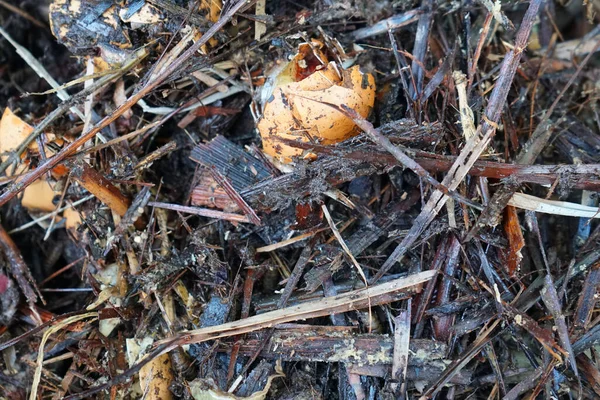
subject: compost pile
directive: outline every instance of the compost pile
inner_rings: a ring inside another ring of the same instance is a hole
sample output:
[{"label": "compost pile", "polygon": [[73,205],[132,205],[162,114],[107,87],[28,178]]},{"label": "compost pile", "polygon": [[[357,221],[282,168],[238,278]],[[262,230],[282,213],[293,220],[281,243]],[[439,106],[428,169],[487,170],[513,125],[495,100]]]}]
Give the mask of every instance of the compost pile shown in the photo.
[{"label": "compost pile", "polygon": [[599,398],[600,313],[597,308],[600,262],[597,191],[600,187],[600,33],[597,1],[543,2],[340,0],[0,0],[0,206],[0,399],[476,399]]}]

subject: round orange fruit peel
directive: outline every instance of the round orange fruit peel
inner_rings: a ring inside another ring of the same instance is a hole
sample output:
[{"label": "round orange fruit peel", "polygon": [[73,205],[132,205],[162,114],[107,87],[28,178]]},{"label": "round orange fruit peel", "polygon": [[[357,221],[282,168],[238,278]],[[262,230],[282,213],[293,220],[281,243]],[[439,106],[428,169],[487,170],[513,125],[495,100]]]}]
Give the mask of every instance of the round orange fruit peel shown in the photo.
[{"label": "round orange fruit peel", "polygon": [[[353,120],[331,106],[346,106],[354,110],[365,119],[374,105],[376,88],[374,78],[371,74],[361,72],[358,66],[343,70],[334,62],[316,66],[311,65],[316,58],[320,63],[327,59],[317,47],[312,56],[306,51],[306,47],[301,47],[299,54],[278,76],[272,94],[264,106],[263,114],[257,125],[263,144],[263,149],[266,154],[283,163],[290,163],[293,157],[315,158],[314,154],[305,154],[303,150],[284,143],[281,139],[286,139],[304,142],[313,142],[324,145],[334,144],[358,135],[359,131]],[[312,73],[306,75],[306,69],[314,69]],[[314,41],[308,49],[315,50]]]}]

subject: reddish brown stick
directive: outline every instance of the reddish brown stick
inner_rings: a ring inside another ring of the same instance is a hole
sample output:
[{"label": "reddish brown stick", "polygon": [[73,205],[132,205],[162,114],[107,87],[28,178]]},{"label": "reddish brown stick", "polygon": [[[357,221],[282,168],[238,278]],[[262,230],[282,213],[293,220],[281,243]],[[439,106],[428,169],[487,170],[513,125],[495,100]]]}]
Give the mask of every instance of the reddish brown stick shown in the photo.
[{"label": "reddish brown stick", "polygon": [[3,227],[4,226],[0,225],[0,246],[4,252],[9,263],[9,267],[12,274],[26,298],[28,302],[31,306],[36,303],[38,295],[43,302],[43,299],[27,266],[23,259],[19,249]]},{"label": "reddish brown stick", "polygon": [[[521,183],[533,183],[545,185],[552,185],[558,180],[564,178],[570,188],[579,189],[600,190],[600,181],[597,177],[600,173],[600,164],[533,165],[515,164],[478,160],[469,171],[469,175],[498,179],[502,179],[510,177]],[[289,140],[282,140],[283,143],[306,150],[310,150],[320,154],[329,155],[342,158],[358,160],[387,168],[391,165],[402,165],[395,157],[387,152],[383,152],[371,147],[357,148],[326,146]],[[442,155],[416,150],[411,150],[413,159],[425,169],[430,172],[448,172],[457,158],[453,156]]]},{"label": "reddish brown stick", "polygon": [[129,207],[130,202],[127,196],[123,195],[119,189],[95,169],[84,162],[81,166],[74,168],[72,178],[120,216],[124,216]]}]

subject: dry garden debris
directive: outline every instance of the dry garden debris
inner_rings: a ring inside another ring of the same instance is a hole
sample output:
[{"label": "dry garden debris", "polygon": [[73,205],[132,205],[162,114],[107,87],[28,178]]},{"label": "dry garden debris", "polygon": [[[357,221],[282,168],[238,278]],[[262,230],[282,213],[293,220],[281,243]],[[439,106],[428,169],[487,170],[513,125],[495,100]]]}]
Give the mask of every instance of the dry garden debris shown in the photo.
[{"label": "dry garden debris", "polygon": [[0,0],[0,206],[0,399],[533,399],[600,398],[600,316],[597,305],[600,265],[598,191],[600,187],[600,33],[597,1],[509,1],[223,0]]}]

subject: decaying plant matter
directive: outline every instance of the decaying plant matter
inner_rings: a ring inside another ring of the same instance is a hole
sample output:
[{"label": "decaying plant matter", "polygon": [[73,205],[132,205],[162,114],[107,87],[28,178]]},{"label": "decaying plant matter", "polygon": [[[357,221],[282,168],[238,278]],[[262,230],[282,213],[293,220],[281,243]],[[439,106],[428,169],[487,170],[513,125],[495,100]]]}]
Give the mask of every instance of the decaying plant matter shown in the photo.
[{"label": "decaying plant matter", "polygon": [[334,144],[351,138],[360,132],[352,119],[333,109],[323,106],[324,102],[350,107],[364,118],[370,114],[375,100],[375,83],[372,75],[361,73],[359,66],[354,66],[349,69],[345,69],[334,62],[328,62],[327,56],[319,47],[324,46],[319,42],[314,40],[311,44],[302,44],[298,55],[272,78],[274,83],[267,82],[262,90],[267,91],[261,97],[266,100],[257,128],[260,133],[265,154],[283,162],[290,162],[292,157],[302,155],[302,150],[280,142],[283,138],[299,141],[310,141],[326,145]]},{"label": "decaying plant matter", "polygon": [[600,163],[599,62],[598,2],[470,2],[327,0],[290,1],[252,0],[0,1],[0,154],[0,307],[0,398],[109,399],[489,399],[596,398],[600,396],[598,287],[600,283],[599,213]]}]

